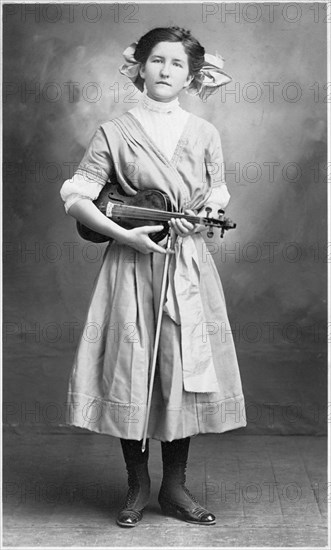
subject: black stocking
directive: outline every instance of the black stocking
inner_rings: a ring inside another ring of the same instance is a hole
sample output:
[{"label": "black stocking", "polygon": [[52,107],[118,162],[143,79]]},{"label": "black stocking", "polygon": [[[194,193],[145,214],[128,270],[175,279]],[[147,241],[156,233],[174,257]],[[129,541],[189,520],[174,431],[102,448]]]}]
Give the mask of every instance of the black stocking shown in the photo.
[{"label": "black stocking", "polygon": [[146,448],[143,453],[141,449],[142,445],[142,440],[138,441],[136,440],[124,439],[120,438],[123,454],[126,464],[142,464],[148,461],[149,453],[149,440],[146,441]]},{"label": "black stocking", "polygon": [[190,437],[186,437],[188,438],[174,440],[171,442],[161,442],[162,458],[164,464],[168,465],[176,463],[187,463],[190,441]]}]

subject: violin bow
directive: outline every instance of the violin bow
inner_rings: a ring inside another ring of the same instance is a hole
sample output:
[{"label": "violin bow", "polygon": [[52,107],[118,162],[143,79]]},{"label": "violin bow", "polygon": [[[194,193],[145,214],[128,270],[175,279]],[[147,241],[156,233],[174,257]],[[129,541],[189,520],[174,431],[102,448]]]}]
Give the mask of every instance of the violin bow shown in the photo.
[{"label": "violin bow", "polygon": [[145,452],[146,447],[147,433],[150,414],[151,404],[155,373],[157,356],[158,351],[162,319],[164,300],[165,302],[166,285],[168,277],[168,273],[170,257],[170,251],[173,239],[170,230],[167,237],[167,242],[166,247],[167,253],[165,257],[161,286],[159,305],[155,335],[153,353],[150,375],[147,405],[144,423],[143,437],[142,448],[142,452]]}]

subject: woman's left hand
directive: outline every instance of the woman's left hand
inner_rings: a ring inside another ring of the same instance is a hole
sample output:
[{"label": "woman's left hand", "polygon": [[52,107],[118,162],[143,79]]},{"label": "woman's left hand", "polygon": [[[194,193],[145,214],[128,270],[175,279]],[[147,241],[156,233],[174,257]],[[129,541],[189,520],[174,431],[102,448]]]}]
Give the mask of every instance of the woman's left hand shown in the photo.
[{"label": "woman's left hand", "polygon": [[[205,230],[207,228],[203,225],[199,224],[193,224],[184,218],[171,218],[170,223],[171,228],[176,232],[176,234],[184,238],[195,233]],[[195,216],[197,215],[191,210],[185,210],[185,214]]]}]

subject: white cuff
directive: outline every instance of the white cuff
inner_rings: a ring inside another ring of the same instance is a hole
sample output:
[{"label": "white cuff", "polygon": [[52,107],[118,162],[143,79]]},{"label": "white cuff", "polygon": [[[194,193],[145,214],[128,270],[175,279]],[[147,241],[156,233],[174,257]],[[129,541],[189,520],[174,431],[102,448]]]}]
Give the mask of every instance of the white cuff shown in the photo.
[{"label": "white cuff", "polygon": [[223,209],[225,209],[225,208],[229,202],[230,198],[230,195],[227,188],[226,184],[217,187],[213,187],[210,195],[204,207],[210,205]]},{"label": "white cuff", "polygon": [[67,198],[64,205],[65,211],[68,215],[68,211],[71,206],[77,202],[82,199],[85,199],[92,200],[91,197],[87,196],[84,196],[80,194],[72,194],[67,197]]}]

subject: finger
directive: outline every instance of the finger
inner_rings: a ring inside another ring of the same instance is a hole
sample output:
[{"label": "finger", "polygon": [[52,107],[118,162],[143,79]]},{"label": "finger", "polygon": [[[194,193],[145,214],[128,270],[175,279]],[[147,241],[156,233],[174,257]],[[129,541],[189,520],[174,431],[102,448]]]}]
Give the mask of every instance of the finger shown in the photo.
[{"label": "finger", "polygon": [[194,233],[199,233],[205,230],[206,228],[207,230],[206,226],[205,226],[201,224],[197,224],[194,230]]},{"label": "finger", "polygon": [[176,218],[172,218],[171,221],[174,227],[182,227],[182,219]]},{"label": "finger", "polygon": [[155,252],[163,254],[168,254],[166,253],[174,254],[174,250],[168,249],[166,249],[160,246],[155,243],[151,246],[150,247],[153,253],[154,252]]},{"label": "finger", "polygon": [[183,218],[183,219],[179,220],[181,221],[183,226],[190,230],[193,230],[194,228],[194,224],[193,224],[187,220]]},{"label": "finger", "polygon": [[161,231],[165,227],[162,225],[156,225],[154,226],[144,226],[146,229],[146,231],[149,235],[149,233]]},{"label": "finger", "polygon": [[181,236],[182,231],[182,227],[178,224],[178,220],[172,219],[171,218],[170,224],[172,228],[175,232]]},{"label": "finger", "polygon": [[180,230],[185,232],[188,231],[192,231],[194,227],[193,224],[192,224],[185,219],[183,218],[176,220],[177,221],[177,225],[180,229]]},{"label": "finger", "polygon": [[[193,217],[197,218],[197,213],[191,209],[187,209],[186,211],[185,209],[185,213],[189,215],[190,216],[195,216]],[[192,222],[194,221],[189,222],[192,223],[194,227],[194,229],[200,224],[196,223]]]},{"label": "finger", "polygon": [[176,220],[172,222],[172,226],[173,230],[180,236],[183,237],[187,234],[188,230],[182,226],[182,225],[179,220]]}]

